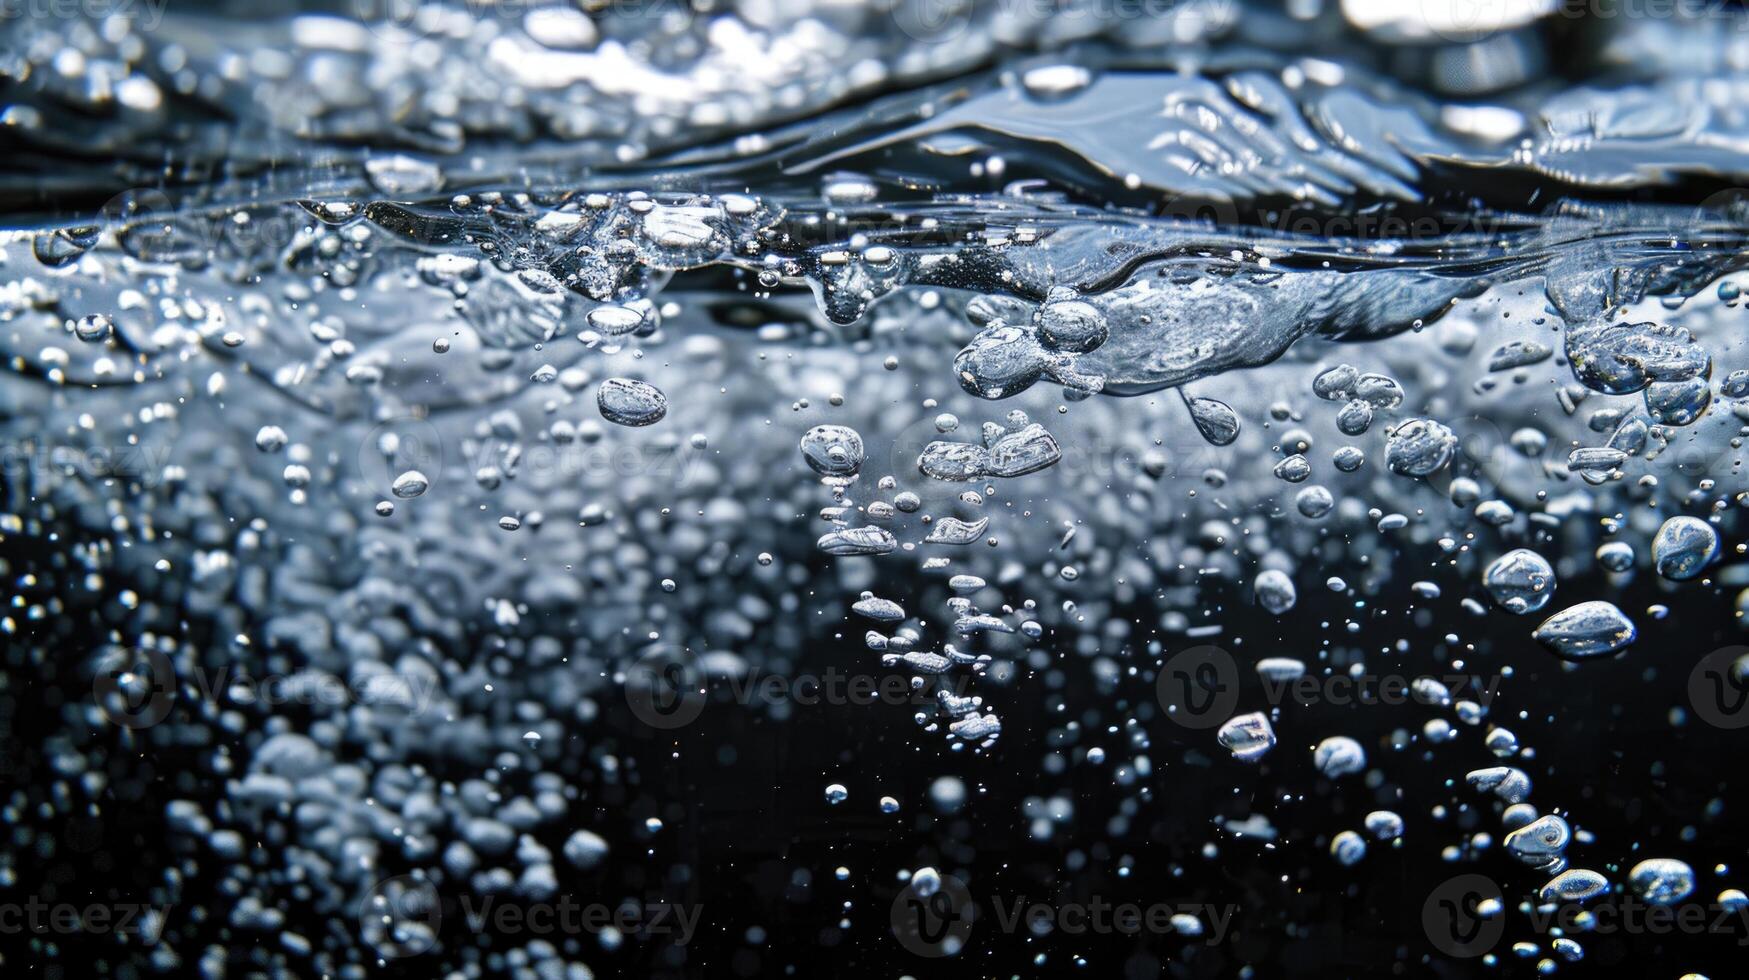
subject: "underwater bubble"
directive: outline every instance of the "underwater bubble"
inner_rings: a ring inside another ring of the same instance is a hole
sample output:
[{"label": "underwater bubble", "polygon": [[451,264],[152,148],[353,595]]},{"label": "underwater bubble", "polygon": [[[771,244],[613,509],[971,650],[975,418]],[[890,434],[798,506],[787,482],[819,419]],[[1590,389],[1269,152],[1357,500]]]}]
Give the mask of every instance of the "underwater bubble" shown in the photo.
[{"label": "underwater bubble", "polygon": [[1347,364],[1338,364],[1319,373],[1313,380],[1312,388],[1315,395],[1322,399],[1335,401],[1348,399],[1360,376],[1358,370]]},{"label": "underwater bubble", "polygon": [[1377,840],[1383,841],[1394,840],[1401,837],[1404,831],[1404,821],[1397,813],[1387,810],[1374,810],[1365,815],[1363,824],[1367,832]]},{"label": "underwater bubble", "polygon": [[1535,551],[1521,548],[1512,551],[1494,560],[1484,571],[1483,582],[1496,603],[1508,612],[1521,615],[1541,610],[1552,597],[1556,584],[1553,569],[1545,558]]},{"label": "underwater bubble", "polygon": [[1083,353],[1096,349],[1106,342],[1109,330],[1104,314],[1092,304],[1077,298],[1073,290],[1059,289],[1052,290],[1045,303],[1039,307],[1034,320],[1040,341],[1050,349],[1074,353]]},{"label": "underwater bubble", "polygon": [[1314,485],[1303,488],[1296,496],[1295,505],[1301,515],[1310,519],[1320,519],[1331,511],[1335,504],[1333,496],[1328,489],[1320,485]]},{"label": "underwater bubble", "polygon": [[421,472],[417,470],[408,470],[396,477],[391,486],[391,492],[397,497],[404,499],[416,498],[426,492],[430,485],[428,478]]},{"label": "underwater bubble", "polygon": [[1566,820],[1553,814],[1543,816],[1509,833],[1503,845],[1512,856],[1525,863],[1540,866],[1566,849],[1572,837],[1571,829]]},{"label": "underwater bubble", "polygon": [[989,518],[981,518],[969,522],[951,517],[945,517],[936,521],[933,527],[925,539],[925,543],[955,545],[964,545],[972,543],[982,537],[990,522]]},{"label": "underwater bubble", "polygon": [[1639,391],[1654,381],[1681,381],[1703,375],[1711,369],[1711,354],[1694,342],[1687,330],[1647,321],[1635,323],[1594,322],[1571,330],[1566,335],[1567,356],[1575,377],[1588,388],[1605,394],[1622,395]]},{"label": "underwater bubble", "polygon": [[1707,522],[1685,515],[1668,518],[1658,530],[1653,540],[1653,554],[1655,567],[1660,575],[1673,581],[1685,581],[1698,577],[1718,556],[1720,548],[1718,534]]},{"label": "underwater bubble", "polygon": [[1309,477],[1312,471],[1311,465],[1303,455],[1296,453],[1283,459],[1274,467],[1273,474],[1276,478],[1291,483],[1300,483]]},{"label": "underwater bubble", "polygon": [[1266,716],[1261,713],[1251,713],[1234,717],[1221,725],[1217,733],[1218,742],[1241,761],[1252,762],[1260,758],[1276,744],[1275,733]]},{"label": "underwater bubble", "polygon": [[1386,448],[1386,465],[1392,472],[1413,477],[1426,477],[1445,467],[1451,460],[1457,441],[1450,429],[1435,421],[1422,419],[1408,419],[1391,431]]},{"label": "underwater bubble", "polygon": [[1330,852],[1340,865],[1347,866],[1355,865],[1365,857],[1367,850],[1366,842],[1359,834],[1350,830],[1344,830],[1335,835],[1330,846]]},{"label": "underwater bubble", "polygon": [[1369,373],[1361,376],[1355,383],[1353,389],[1354,398],[1370,403],[1374,408],[1389,409],[1399,406],[1405,397],[1400,384],[1394,379],[1384,375]]},{"label": "underwater bubble", "polygon": [[1577,660],[1606,655],[1620,651],[1633,643],[1637,635],[1636,627],[1613,603],[1601,600],[1593,600],[1574,605],[1548,618],[1533,632],[1532,636],[1562,659]]},{"label": "underwater bubble", "polygon": [[597,393],[598,410],[605,419],[620,425],[637,427],[651,425],[661,420],[667,413],[667,398],[658,388],[646,382],[625,378],[609,378],[600,383]]},{"label": "underwater bubble", "polygon": [[852,606],[853,611],[862,616],[882,622],[898,622],[906,618],[903,608],[897,603],[890,600],[876,597],[871,593],[866,592]]},{"label": "underwater bubble", "polygon": [[89,314],[74,322],[74,334],[82,341],[89,343],[97,343],[107,340],[113,332],[113,326],[109,317],[102,314]]},{"label": "underwater bubble", "polygon": [[1643,397],[1647,413],[1660,424],[1679,427],[1692,424],[1704,414],[1711,403],[1712,393],[1706,378],[1692,378],[1680,381],[1654,382],[1646,387]]},{"label": "underwater bubble", "polygon": [[1369,430],[1374,418],[1374,407],[1370,402],[1359,399],[1353,399],[1344,404],[1337,414],[1337,425],[1340,432],[1351,437],[1361,435]]},{"label": "underwater bubble", "polygon": [[271,453],[280,451],[288,444],[289,438],[286,432],[278,426],[272,425],[264,425],[256,433],[255,444],[258,450],[265,453]]},{"label": "underwater bubble", "polygon": [[1268,569],[1259,573],[1252,584],[1258,603],[1273,615],[1281,615],[1294,607],[1297,596],[1296,589],[1290,577],[1280,570]]},{"label": "underwater bubble", "polygon": [[1520,803],[1527,799],[1531,791],[1531,782],[1527,774],[1517,768],[1498,766],[1469,771],[1465,776],[1466,782],[1478,791],[1490,793],[1508,803]]},{"label": "underwater bubble", "polygon": [[1240,425],[1236,414],[1226,403],[1210,398],[1188,397],[1187,402],[1193,421],[1202,437],[1212,445],[1225,446],[1234,442],[1240,432]]},{"label": "underwater bubble", "polygon": [[1036,337],[1028,330],[998,323],[983,330],[955,356],[954,371],[965,391],[982,398],[997,399],[1012,396],[1032,386],[1043,374],[1050,360]]},{"label": "underwater bubble", "polygon": [[1641,899],[1657,905],[1673,905],[1688,897],[1694,890],[1694,873],[1688,864],[1680,860],[1667,858],[1650,858],[1637,863],[1628,873],[1628,885]]},{"label": "underwater bubble", "polygon": [[819,474],[840,477],[854,475],[859,471],[864,461],[864,447],[862,437],[853,429],[843,425],[822,424],[810,428],[802,437],[799,448],[807,464]]},{"label": "underwater bubble", "polygon": [[1333,779],[1362,771],[1366,765],[1366,754],[1358,742],[1346,736],[1331,736],[1319,742],[1314,751],[1314,763],[1317,769],[1326,776]]},{"label": "underwater bubble", "polygon": [[898,542],[890,532],[878,527],[866,526],[859,528],[834,531],[820,537],[816,543],[817,549],[826,554],[837,556],[876,555],[889,554],[897,548]]},{"label": "underwater bubble", "polygon": [[1562,903],[1581,903],[1602,894],[1609,889],[1609,882],[1602,874],[1585,869],[1571,869],[1562,872],[1539,888],[1538,897],[1540,901]]},{"label": "underwater bubble", "polygon": [[1489,357],[1488,368],[1490,372],[1504,371],[1541,362],[1551,356],[1553,350],[1546,345],[1530,340],[1516,340],[1498,347]]},{"label": "underwater bubble", "polygon": [[1616,541],[1604,543],[1596,549],[1595,556],[1600,565],[1611,572],[1624,572],[1631,568],[1635,559],[1634,548],[1625,542]]}]

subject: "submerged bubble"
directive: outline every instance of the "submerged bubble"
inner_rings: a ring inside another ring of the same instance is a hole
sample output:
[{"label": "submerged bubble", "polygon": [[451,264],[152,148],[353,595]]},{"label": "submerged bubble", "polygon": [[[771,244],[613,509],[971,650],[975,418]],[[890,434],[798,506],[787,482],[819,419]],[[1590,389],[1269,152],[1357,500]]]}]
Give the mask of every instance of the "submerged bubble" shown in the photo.
[{"label": "submerged bubble", "polygon": [[896,538],[884,529],[871,526],[833,531],[819,538],[816,544],[817,549],[824,553],[837,556],[878,555],[891,553],[898,545]]},{"label": "submerged bubble", "polygon": [[1233,410],[1224,403],[1214,399],[1186,396],[1186,402],[1198,431],[1208,443],[1218,446],[1225,446],[1234,442],[1240,431],[1239,420]]},{"label": "submerged bubble", "polygon": [[1360,376],[1355,368],[1347,364],[1339,364],[1321,371],[1313,380],[1312,389],[1317,397],[1327,400],[1344,400],[1348,398]]},{"label": "submerged bubble", "polygon": [[1635,557],[1634,548],[1625,542],[1615,541],[1600,545],[1596,551],[1595,556],[1599,563],[1609,571],[1624,572],[1632,567]]},{"label": "submerged bubble", "polygon": [[1383,841],[1395,840],[1403,836],[1404,826],[1403,819],[1397,813],[1387,810],[1377,810],[1367,813],[1363,822],[1365,828],[1375,839]]},{"label": "submerged bubble", "polygon": [[1569,607],[1544,621],[1533,633],[1534,638],[1562,659],[1581,660],[1617,652],[1632,644],[1637,635],[1636,627],[1613,603],[1600,600],[1592,600]]},{"label": "submerged bubble", "polygon": [[862,438],[855,430],[846,426],[826,424],[814,426],[803,435],[799,448],[808,465],[819,473],[831,476],[850,476],[857,473],[864,461],[864,450]]},{"label": "submerged bubble", "polygon": [[1673,905],[1688,897],[1694,891],[1694,873],[1688,864],[1680,860],[1667,858],[1650,858],[1635,864],[1628,874],[1628,884],[1635,894],[1646,901],[1658,905]]},{"label": "submerged bubble", "polygon": [[1340,865],[1347,866],[1355,865],[1364,858],[1367,852],[1366,842],[1359,834],[1350,830],[1344,830],[1335,835],[1330,846],[1330,852]]},{"label": "submerged bubble", "polygon": [[1077,298],[1073,290],[1054,289],[1037,311],[1034,321],[1043,344],[1051,349],[1079,354],[1093,350],[1106,342],[1109,332],[1104,314],[1092,304]]},{"label": "submerged bubble", "polygon": [[1226,748],[1239,760],[1250,762],[1258,760],[1276,743],[1275,733],[1266,716],[1259,712],[1235,717],[1222,724],[1217,733],[1220,744]]},{"label": "submerged bubble", "polygon": [[417,470],[408,470],[396,477],[391,486],[392,493],[397,497],[404,499],[416,498],[426,492],[430,485],[429,479],[421,472]]},{"label": "submerged bubble", "polygon": [[1679,427],[1692,424],[1703,415],[1711,402],[1712,394],[1708,381],[1704,378],[1691,378],[1681,381],[1655,382],[1647,386],[1643,395],[1647,413],[1660,424]]},{"label": "submerged bubble", "polygon": [[1450,429],[1435,421],[1423,419],[1409,419],[1392,430],[1386,449],[1386,465],[1392,472],[1413,477],[1426,477],[1445,467],[1451,460],[1457,441]]},{"label": "submerged bubble", "polygon": [[1568,332],[1566,339],[1568,359],[1576,378],[1587,387],[1606,394],[1621,395],[1639,391],[1654,381],[1680,381],[1698,376],[1711,369],[1711,357],[1684,329],[1650,322],[1624,323],[1599,322],[1584,325]]},{"label": "submerged bubble", "polygon": [[1608,880],[1601,874],[1585,869],[1569,869],[1557,875],[1538,890],[1539,899],[1546,902],[1569,903],[1581,903],[1602,894],[1609,889]]},{"label": "submerged bubble", "polygon": [[1654,563],[1659,575],[1674,581],[1685,581],[1698,577],[1719,555],[1718,533],[1706,522],[1690,516],[1674,516],[1665,521],[1656,534],[1653,543]]},{"label": "submerged bubble", "polygon": [[1314,763],[1317,769],[1326,776],[1333,779],[1362,771],[1366,766],[1366,753],[1358,742],[1346,736],[1332,736],[1319,742],[1314,751]]},{"label": "submerged bubble", "polygon": [[1290,577],[1280,570],[1269,569],[1259,573],[1254,581],[1253,586],[1258,603],[1273,615],[1281,615],[1293,608],[1297,597],[1294,585]]},{"label": "submerged bubble", "polygon": [[1032,386],[1043,374],[1049,362],[1048,356],[1032,333],[1024,329],[997,323],[980,332],[955,358],[954,369],[964,390],[981,398],[996,399],[1012,396]]},{"label": "submerged bubble", "polygon": [[1484,572],[1483,581],[1496,603],[1509,612],[1520,615],[1540,611],[1552,597],[1555,587],[1554,571],[1545,558],[1536,552],[1520,548],[1507,553],[1491,563]]},{"label": "submerged bubble", "polygon": [[1563,818],[1552,814],[1543,816],[1509,833],[1504,841],[1507,852],[1522,862],[1537,866],[1542,865],[1565,850],[1572,837],[1570,826]]},{"label": "submerged bubble", "polygon": [[74,322],[74,332],[79,339],[88,343],[97,343],[107,340],[113,332],[113,326],[108,316],[101,314],[89,314]]},{"label": "submerged bubble", "polygon": [[609,421],[626,426],[647,426],[660,421],[667,413],[667,398],[658,388],[646,382],[624,378],[609,378],[602,382],[597,393],[598,408],[601,415]]}]

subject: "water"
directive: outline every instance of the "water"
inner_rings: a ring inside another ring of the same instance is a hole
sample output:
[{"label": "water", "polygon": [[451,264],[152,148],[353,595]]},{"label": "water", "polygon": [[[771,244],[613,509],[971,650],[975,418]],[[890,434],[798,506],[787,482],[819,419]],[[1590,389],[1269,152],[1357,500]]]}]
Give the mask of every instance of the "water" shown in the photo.
[{"label": "water", "polygon": [[[9,146],[0,257],[6,667],[0,720],[9,777],[0,901],[134,910],[132,929],[34,928],[3,961],[83,973],[576,976],[857,975],[1471,975],[1661,969],[1729,976],[1743,938],[1733,759],[1744,723],[1742,466],[1749,377],[1738,337],[1749,223],[1740,11],[1612,14],[1521,4],[1171,4],[422,5],[28,10],[0,21],[0,117]],[[1634,914],[1711,902],[1708,928],[1658,931]]]}]

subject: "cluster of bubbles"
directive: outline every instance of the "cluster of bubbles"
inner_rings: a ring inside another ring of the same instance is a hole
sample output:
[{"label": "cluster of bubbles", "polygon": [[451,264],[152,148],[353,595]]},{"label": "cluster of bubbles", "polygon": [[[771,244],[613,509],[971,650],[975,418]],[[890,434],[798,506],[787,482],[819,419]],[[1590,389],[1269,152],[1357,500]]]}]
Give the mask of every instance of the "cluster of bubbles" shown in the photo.
[{"label": "cluster of bubbles", "polygon": [[[1710,590],[1749,610],[1749,578],[1725,540],[1745,499],[1737,453],[1749,427],[1749,372],[1714,377],[1742,310],[1733,247],[1676,239],[1688,217],[1636,206],[1572,218],[1605,245],[1539,225],[1517,266],[1486,271],[1418,254],[1399,267],[1379,244],[1279,241],[1074,207],[1028,183],[975,207],[848,171],[759,193],[669,180],[639,188],[492,188],[415,155],[379,152],[362,161],[364,189],[169,209],[128,194],[96,223],[22,229],[0,241],[7,497],[1,519],[15,664],[49,684],[75,672],[95,695],[54,701],[40,784],[7,798],[6,877],[55,844],[38,828],[142,798],[162,808],[176,858],[150,897],[170,906],[203,874],[233,903],[205,910],[231,938],[278,932],[278,946],[216,948],[207,922],[171,917],[146,955],[157,968],[355,975],[390,958],[434,953],[449,972],[581,977],[626,938],[449,942],[425,914],[436,889],[541,902],[579,886],[614,902],[609,865],[662,850],[671,810],[620,806],[647,786],[621,739],[630,667],[689,653],[715,678],[801,671],[810,650],[848,631],[929,705],[907,719],[975,762],[1037,749],[1038,793],[1017,806],[1034,841],[1072,832],[1072,768],[1101,772],[1127,797],[1103,823],[1118,838],[1156,798],[1162,773],[1218,745],[1246,772],[1305,765],[1340,791],[1386,784],[1392,761],[1432,760],[1497,814],[1503,850],[1539,902],[1580,904],[1621,888],[1657,905],[1681,903],[1700,887],[1689,864],[1593,837],[1573,811],[1531,803],[1538,748],[1435,675],[1544,648],[1569,672],[1645,655],[1636,644],[1669,610],[1617,605],[1636,579],[1672,595]],[[610,140],[622,165],[681,137],[681,124],[723,130],[960,63],[899,62],[895,37],[872,37],[869,67],[842,72],[835,39],[873,34],[816,20],[751,39],[691,22],[664,29],[701,43],[692,82],[651,111],[568,96],[575,85],[612,89],[616,62],[589,16],[557,8],[502,32],[433,26],[431,43],[522,66],[518,99],[461,85],[408,91],[426,56],[383,54],[410,26],[379,33],[332,18],[297,18],[295,57],[238,66],[278,85],[217,81],[198,53],[138,38],[125,23],[58,46],[111,55],[21,59],[43,94],[100,102],[143,130],[169,98],[230,102],[294,91],[326,139],[400,122],[427,151],[454,150],[498,128]],[[1178,649],[1252,617],[1267,624],[1321,621],[1251,665],[1269,685],[1365,672],[1370,659],[1411,658],[1418,731],[1280,745],[1289,713],[1242,704],[1174,758],[1170,710],[1137,697]],[[1298,67],[1169,103],[1188,118],[1241,103],[1285,130],[1324,120],[1293,147],[1378,138],[1339,84]],[[1436,825],[1402,803],[1318,837],[1318,852],[1347,868]],[[800,53],[749,93],[709,89],[747,45]],[[1410,579],[1403,639],[1369,650],[1371,605]],[[1319,179],[1402,187],[1404,164],[1327,158]],[[1020,82],[1041,103],[1097,85],[1089,73],[1042,72]],[[1434,754],[1469,735],[1502,764],[1471,769]],[[938,815],[967,806],[965,783],[942,773],[928,793]],[[246,695],[269,675],[304,693],[295,712]],[[1043,731],[1005,739],[995,688],[1014,732],[1014,706],[1037,703]],[[1452,863],[1484,861],[1493,835],[1475,830],[1444,849]],[[56,138],[30,103],[5,116],[34,146]],[[288,926],[285,907],[352,926],[308,935]],[[1069,710],[1071,672],[1110,702]],[[175,751],[189,768],[174,781],[139,760]],[[1322,99],[1292,110],[1274,96],[1317,85]],[[927,898],[942,876],[927,866],[903,878]],[[849,813],[855,793],[834,778],[823,799]],[[966,150],[933,131],[917,137],[943,157]],[[1463,596],[1452,621],[1434,618],[1444,592]],[[1235,820],[1219,843],[1266,835]],[[360,65],[378,64],[385,85],[358,85]]]}]

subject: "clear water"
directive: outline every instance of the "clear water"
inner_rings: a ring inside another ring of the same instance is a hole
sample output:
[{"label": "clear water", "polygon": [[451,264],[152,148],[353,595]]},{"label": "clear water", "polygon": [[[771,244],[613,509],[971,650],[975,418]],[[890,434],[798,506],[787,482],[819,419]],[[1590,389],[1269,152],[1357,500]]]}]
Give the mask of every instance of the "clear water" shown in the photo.
[{"label": "clear water", "polygon": [[[1624,969],[1727,974],[1748,937],[1731,764],[1743,744],[1741,464],[1749,368],[1736,334],[1749,214],[1744,15],[1733,8],[1573,11],[1534,4],[1188,3],[1163,4],[417,5],[323,11],[188,5],[7,10],[0,61],[7,229],[0,241],[6,668],[0,702],[8,774],[0,901],[136,911],[131,927],[14,931],[2,962],[80,975],[749,976],[843,968],[861,975],[1455,975]],[[1708,925],[1660,932],[1649,921],[1699,905]]]}]

